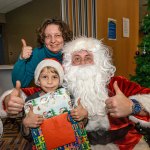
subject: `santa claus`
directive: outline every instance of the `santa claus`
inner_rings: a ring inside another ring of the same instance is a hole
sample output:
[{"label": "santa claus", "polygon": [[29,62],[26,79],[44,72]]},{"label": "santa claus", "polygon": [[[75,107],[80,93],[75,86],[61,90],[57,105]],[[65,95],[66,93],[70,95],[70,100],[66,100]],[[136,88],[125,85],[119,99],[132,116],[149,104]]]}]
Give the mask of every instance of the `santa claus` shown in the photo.
[{"label": "santa claus", "polygon": [[64,86],[73,94],[75,101],[75,109],[71,113],[74,119],[78,121],[82,120],[84,118],[89,118],[86,127],[88,133],[89,139],[92,145],[92,149],[98,149],[96,150],[105,149],[119,149],[123,150],[142,149],[150,149],[145,141],[141,140],[142,136],[135,129],[135,123],[139,123],[143,126],[150,127],[149,119],[150,107],[150,89],[143,88],[135,83],[133,83],[122,77],[113,77],[116,69],[112,64],[111,54],[109,49],[107,46],[103,45],[101,41],[92,38],[80,37],[66,44],[63,49],[63,53],[64,55],[63,60],[63,64],[65,71],[65,81]]}]

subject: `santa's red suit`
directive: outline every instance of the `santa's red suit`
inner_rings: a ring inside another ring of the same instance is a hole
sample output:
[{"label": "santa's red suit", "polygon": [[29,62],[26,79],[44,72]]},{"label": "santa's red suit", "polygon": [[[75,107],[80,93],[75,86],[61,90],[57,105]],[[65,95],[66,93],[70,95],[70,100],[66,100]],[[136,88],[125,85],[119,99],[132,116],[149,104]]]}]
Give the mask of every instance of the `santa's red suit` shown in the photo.
[{"label": "santa's red suit", "polygon": [[[113,87],[114,80],[115,81],[117,81],[118,85],[118,86],[125,96],[131,98],[133,97],[134,98],[142,104],[144,108],[148,113],[148,115],[146,116],[140,116],[138,115],[129,117],[119,118],[114,118],[110,116],[109,115],[110,127],[110,131],[116,131],[125,127],[130,126],[130,128],[125,136],[120,139],[115,141],[114,143],[118,145],[120,150],[132,150],[134,147],[140,140],[142,136],[142,135],[137,132],[134,127],[135,125],[134,121],[135,122],[137,123],[138,122],[143,126],[150,127],[150,122],[149,124],[150,118],[150,89],[148,88],[141,87],[141,86],[133,82],[131,82],[125,78],[120,76],[116,77],[113,77],[110,82],[108,86],[109,91],[110,95],[108,96],[113,96],[115,95],[115,91]],[[32,94],[41,89],[39,88],[22,88],[22,90],[27,96]],[[10,93],[12,91],[9,91],[5,93],[0,97],[1,106],[0,107],[2,108],[0,112],[0,115],[4,116],[8,115],[7,114],[3,108],[3,99],[6,95]]]}]

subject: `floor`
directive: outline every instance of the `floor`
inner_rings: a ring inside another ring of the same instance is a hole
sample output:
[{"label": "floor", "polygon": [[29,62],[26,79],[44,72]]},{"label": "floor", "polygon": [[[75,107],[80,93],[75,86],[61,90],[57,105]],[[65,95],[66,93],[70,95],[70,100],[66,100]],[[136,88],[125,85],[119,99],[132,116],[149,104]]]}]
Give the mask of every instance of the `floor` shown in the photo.
[{"label": "floor", "polygon": [[20,128],[20,125],[21,119],[17,118],[19,119],[14,118],[12,119],[13,118],[2,119],[3,123],[4,131],[1,139],[0,140],[0,150],[29,150],[28,146],[28,142],[23,138],[19,132]]}]

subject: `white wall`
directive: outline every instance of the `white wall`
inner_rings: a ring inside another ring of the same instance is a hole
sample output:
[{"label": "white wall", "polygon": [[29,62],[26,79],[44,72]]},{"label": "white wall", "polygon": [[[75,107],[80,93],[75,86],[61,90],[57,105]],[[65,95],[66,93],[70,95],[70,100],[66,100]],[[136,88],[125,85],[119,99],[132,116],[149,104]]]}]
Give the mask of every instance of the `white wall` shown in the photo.
[{"label": "white wall", "polygon": [[0,97],[2,93],[7,90],[11,89],[13,86],[11,78],[11,73],[13,66],[7,65],[0,65]]}]

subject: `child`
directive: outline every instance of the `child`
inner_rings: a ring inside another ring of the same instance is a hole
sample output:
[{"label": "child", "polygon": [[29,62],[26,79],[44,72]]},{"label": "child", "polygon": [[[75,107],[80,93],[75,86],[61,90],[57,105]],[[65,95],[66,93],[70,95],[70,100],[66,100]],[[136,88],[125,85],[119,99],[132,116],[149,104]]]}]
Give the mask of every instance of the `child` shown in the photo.
[{"label": "child", "polygon": [[[41,89],[40,91],[30,96],[26,99],[26,102],[32,99],[34,99],[38,97],[42,96],[47,93],[53,93],[61,86],[63,81],[64,73],[63,69],[61,65],[58,61],[51,59],[46,59],[42,61],[41,61],[36,68],[34,75],[35,80],[35,84],[38,85]],[[33,113],[33,108],[34,107],[30,106],[30,110],[28,114],[25,117],[22,122],[22,128],[21,130],[23,137],[30,141],[33,141],[32,136],[30,130],[30,128],[35,128],[39,127],[42,123],[44,119],[42,115],[36,114]]]}]

